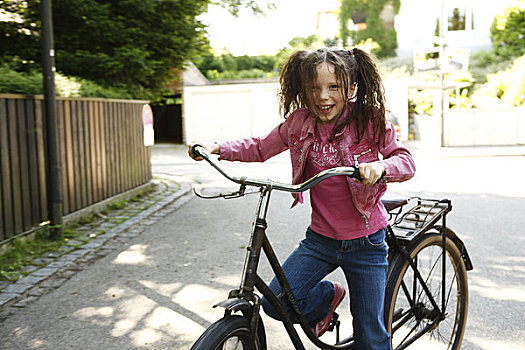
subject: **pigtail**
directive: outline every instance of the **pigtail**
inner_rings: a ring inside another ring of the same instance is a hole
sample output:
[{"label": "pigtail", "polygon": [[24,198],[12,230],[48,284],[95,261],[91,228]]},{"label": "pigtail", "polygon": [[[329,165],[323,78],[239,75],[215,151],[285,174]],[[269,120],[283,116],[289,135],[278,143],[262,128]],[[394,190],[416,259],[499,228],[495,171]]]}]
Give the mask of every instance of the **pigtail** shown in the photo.
[{"label": "pigtail", "polygon": [[[315,114],[316,108],[311,88],[315,83],[317,76],[316,68],[318,64],[325,62],[332,64],[335,69],[335,74],[341,87],[343,98],[350,101],[355,101],[349,114],[334,129],[328,140],[333,140],[338,132],[348,124],[355,123],[356,143],[364,137],[370,123],[372,123],[374,137],[377,144],[384,141],[386,131],[384,90],[379,72],[372,57],[364,51],[356,48],[349,50],[322,48],[316,51],[299,50],[293,53],[284,64],[281,72],[279,97],[281,114],[286,117],[296,109],[301,108],[308,108]],[[350,87],[354,84],[356,85],[356,96],[349,96]]]},{"label": "pigtail", "polygon": [[384,86],[383,88],[382,80],[376,65],[372,57],[367,53],[360,49],[355,48],[347,52],[348,53],[352,68],[352,79],[357,85],[357,92],[354,107],[352,111],[352,119],[356,121],[356,135],[358,140],[362,140],[369,121],[372,121],[374,135],[378,137],[376,140],[379,147],[379,142],[384,141],[386,130]]},{"label": "pigtail", "polygon": [[283,65],[280,77],[280,90],[279,94],[280,104],[280,113],[285,117],[287,116],[296,109],[306,107],[306,98],[303,87],[302,68],[302,64],[305,57],[308,53],[306,50],[299,50],[292,54]]}]

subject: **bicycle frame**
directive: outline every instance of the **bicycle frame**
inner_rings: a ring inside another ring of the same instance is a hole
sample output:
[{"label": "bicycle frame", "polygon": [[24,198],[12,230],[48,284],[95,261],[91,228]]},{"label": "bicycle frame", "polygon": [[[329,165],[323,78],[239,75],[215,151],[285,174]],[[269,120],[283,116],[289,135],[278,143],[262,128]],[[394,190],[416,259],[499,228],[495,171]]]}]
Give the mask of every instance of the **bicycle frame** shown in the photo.
[{"label": "bicycle frame", "polygon": [[[270,185],[261,189],[249,245],[247,251],[241,282],[239,289],[230,291],[229,299],[218,306],[233,305],[242,305],[243,310],[250,309],[251,325],[251,339],[255,339],[255,333],[258,329],[257,324],[259,318],[260,298],[254,293],[254,286],[266,298],[279,315],[296,350],[305,348],[290,318],[283,305],[257,273],[261,250],[265,254],[275,275],[281,286],[282,292],[310,341],[317,346],[324,349],[348,349],[353,345],[349,344],[332,346],[321,341],[314,335],[299,307],[279,262],[266,235],[266,216],[272,189]],[[226,307],[226,314],[232,313],[232,308]],[[240,300],[251,301],[253,305],[248,305]]]}]

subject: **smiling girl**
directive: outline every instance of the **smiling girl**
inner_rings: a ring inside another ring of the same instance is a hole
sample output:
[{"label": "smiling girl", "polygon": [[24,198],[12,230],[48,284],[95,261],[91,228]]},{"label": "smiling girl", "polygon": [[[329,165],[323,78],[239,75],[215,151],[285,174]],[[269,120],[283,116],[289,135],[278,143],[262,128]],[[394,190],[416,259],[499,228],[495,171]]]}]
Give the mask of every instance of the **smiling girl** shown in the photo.
[{"label": "smiling girl", "polygon": [[[392,125],[385,120],[385,106],[382,82],[375,64],[370,55],[359,49],[346,50],[323,48],[315,51],[301,50],[291,55],[283,67],[280,79],[280,109],[286,120],[264,137],[251,138],[205,146],[210,153],[220,154],[220,159],[248,162],[262,162],[275,155],[289,149],[291,157],[293,183],[298,184],[326,169],[338,166],[358,166],[362,181],[338,176],[332,177],[313,187],[310,192],[311,221],[304,238],[283,264],[283,269],[303,313],[318,337],[325,333],[335,310],[344,298],[346,291],[342,285],[322,279],[339,267],[344,271],[350,294],[350,309],[353,318],[354,336],[357,349],[390,349],[390,339],[383,322],[383,306],[387,267],[385,231],[388,221],[387,212],[379,200],[386,190],[386,182],[405,181],[414,176],[415,166],[410,152],[396,141],[396,134]],[[279,318],[271,305],[263,298],[262,307],[270,317]],[[277,296],[281,288],[275,277],[269,286]],[[293,206],[303,201],[302,194],[294,194]]]}]

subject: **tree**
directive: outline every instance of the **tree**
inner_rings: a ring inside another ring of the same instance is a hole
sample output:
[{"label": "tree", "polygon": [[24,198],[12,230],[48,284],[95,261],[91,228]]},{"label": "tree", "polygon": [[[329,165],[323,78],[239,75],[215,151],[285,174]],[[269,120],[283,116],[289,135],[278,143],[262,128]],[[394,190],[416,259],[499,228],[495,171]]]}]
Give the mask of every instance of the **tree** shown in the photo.
[{"label": "tree", "polygon": [[[162,95],[163,88],[168,80],[173,78],[174,68],[182,69],[186,61],[209,49],[209,45],[204,24],[197,20],[197,16],[206,11],[210,0],[54,0],[53,5],[54,34],[57,70],[66,75],[84,78],[108,86],[125,87],[139,97],[147,90]],[[12,67],[19,71],[40,69],[40,24],[39,1],[6,0],[0,3],[0,58],[4,61],[9,61]],[[262,11],[262,7],[254,0],[223,0],[221,4],[234,13],[238,12],[239,7],[247,6],[255,12]]]},{"label": "tree", "polygon": [[525,2],[521,1],[518,1],[515,6],[509,7],[495,17],[490,29],[492,45],[496,54],[503,57],[516,57],[525,54]]},{"label": "tree", "polygon": [[295,51],[301,49],[316,49],[324,45],[324,43],[318,35],[314,34],[307,37],[294,37],[288,42],[288,46],[281,49],[277,52],[276,57],[275,64],[274,68],[280,71],[284,63],[291,54]]},{"label": "tree", "polygon": [[[394,28],[386,28],[381,17],[382,12],[388,4],[392,4],[394,14],[399,13],[400,4],[400,0],[341,0],[341,4],[339,17],[340,23],[340,35],[344,45],[350,37],[355,45],[370,38],[381,46],[376,54],[380,57],[394,56],[397,45],[397,34]],[[348,28],[348,23],[351,19],[354,24],[363,23],[367,23],[359,31],[352,28]]]}]

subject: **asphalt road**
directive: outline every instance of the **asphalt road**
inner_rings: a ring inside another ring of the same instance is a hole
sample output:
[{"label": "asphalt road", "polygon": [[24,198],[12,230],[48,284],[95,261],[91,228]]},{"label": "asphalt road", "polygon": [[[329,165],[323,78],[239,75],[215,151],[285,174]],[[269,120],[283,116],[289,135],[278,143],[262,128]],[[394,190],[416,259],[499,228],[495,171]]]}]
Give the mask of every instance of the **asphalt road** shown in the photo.
[{"label": "asphalt road", "polygon": [[[145,232],[78,273],[55,291],[26,306],[0,324],[0,349],[188,349],[203,330],[221,316],[221,311],[210,306],[226,298],[228,291],[238,285],[256,200],[254,195],[234,200],[204,200],[192,197],[179,209],[160,213],[163,217],[147,228]],[[525,255],[522,248],[525,243],[525,187],[521,182],[525,168],[524,148],[511,148],[432,150],[418,149],[414,151],[418,168],[417,176],[409,182],[390,186],[391,194],[415,194],[432,197],[447,197],[453,200],[454,208],[448,223],[465,242],[474,264],[474,270],[469,273],[469,315],[463,349],[525,349],[525,330],[522,325],[525,312]],[[273,193],[269,216],[268,234],[279,258],[284,259],[302,237],[309,218],[309,210],[306,204],[290,210],[291,198],[289,194]],[[202,184],[207,193],[233,187],[219,177],[206,164],[193,162],[184,156],[185,150],[180,147],[157,146],[153,150],[153,173],[172,177],[180,181],[194,181]],[[283,154],[265,165],[220,162],[234,174],[288,181],[290,176],[287,154]],[[264,317],[271,349],[292,349],[281,324]],[[344,325],[349,325],[348,297],[340,308]],[[268,280],[272,276],[264,263],[259,272]],[[342,274],[336,272],[329,278],[344,281]]]}]

